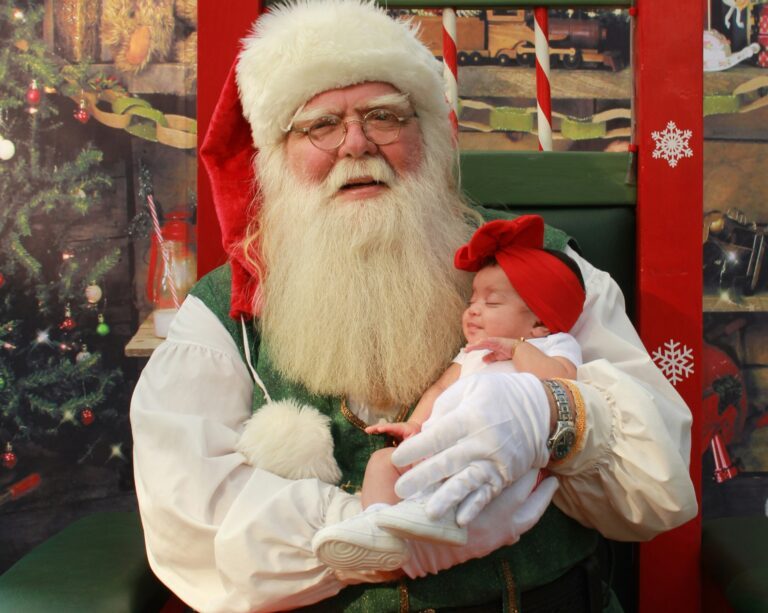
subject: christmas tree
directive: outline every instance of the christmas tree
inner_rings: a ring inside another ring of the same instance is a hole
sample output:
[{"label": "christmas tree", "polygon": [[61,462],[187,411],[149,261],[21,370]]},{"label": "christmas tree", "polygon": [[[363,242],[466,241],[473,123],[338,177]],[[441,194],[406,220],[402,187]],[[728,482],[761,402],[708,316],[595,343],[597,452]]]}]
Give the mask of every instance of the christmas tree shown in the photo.
[{"label": "christmas tree", "polygon": [[70,462],[102,462],[124,453],[118,432],[126,432],[125,419],[112,400],[121,379],[120,369],[106,364],[100,349],[106,346],[110,329],[104,318],[105,294],[99,283],[120,257],[120,251],[95,241],[68,241],[68,227],[82,222],[112,183],[101,167],[102,153],[86,143],[57,142],[56,135],[64,121],[88,121],[84,103],[79,107],[68,98],[85,90],[87,67],[70,65],[53,55],[42,41],[43,3],[0,0],[0,222],[0,475],[15,467],[22,449],[35,453],[53,448]]}]

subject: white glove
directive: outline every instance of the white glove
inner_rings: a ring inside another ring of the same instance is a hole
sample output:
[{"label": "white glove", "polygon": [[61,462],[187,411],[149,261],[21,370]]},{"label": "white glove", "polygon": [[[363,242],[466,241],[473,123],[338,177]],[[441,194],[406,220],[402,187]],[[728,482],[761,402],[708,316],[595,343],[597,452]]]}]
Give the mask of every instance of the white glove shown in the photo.
[{"label": "white glove", "polygon": [[426,511],[431,518],[438,519],[450,508],[458,505],[459,521],[466,524],[494,497],[504,488],[532,469],[546,466],[550,455],[547,445],[550,427],[550,411],[548,398],[542,383],[534,375],[523,373],[514,374],[482,373],[460,379],[443,393],[435,402],[431,416],[420,433],[402,442],[392,455],[392,462],[399,467],[416,464],[397,480],[395,491],[402,498],[407,498],[445,480],[427,502]]},{"label": "white glove", "polygon": [[412,555],[402,568],[409,577],[414,578],[436,573],[471,559],[483,557],[503,546],[515,544],[520,536],[535,525],[547,508],[558,486],[558,481],[553,477],[547,478],[531,493],[538,479],[538,470],[531,470],[518,481],[505,489],[498,497],[494,498],[468,526],[468,540],[466,545],[460,546],[435,544],[423,541],[406,540]]},{"label": "white glove", "polygon": [[462,494],[462,490],[469,488],[473,490],[460,502],[456,512],[456,521],[458,525],[464,526],[474,519],[491,500],[500,494],[505,485],[490,460],[480,460],[471,463],[461,472],[461,476],[446,485],[446,491],[426,505],[430,512],[430,517],[441,517],[451,506],[450,501],[459,499]]}]

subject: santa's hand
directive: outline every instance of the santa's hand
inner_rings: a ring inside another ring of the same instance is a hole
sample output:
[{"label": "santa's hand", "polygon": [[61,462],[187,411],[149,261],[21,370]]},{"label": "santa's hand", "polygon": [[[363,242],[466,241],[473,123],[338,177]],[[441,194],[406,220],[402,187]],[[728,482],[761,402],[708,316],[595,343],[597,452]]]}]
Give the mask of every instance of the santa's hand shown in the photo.
[{"label": "santa's hand", "polygon": [[471,559],[483,557],[503,546],[515,544],[521,536],[536,524],[547,508],[558,486],[557,480],[553,477],[547,478],[536,487],[538,476],[538,470],[531,470],[518,481],[506,488],[499,496],[495,497],[469,525],[467,544],[459,547],[451,545],[438,545],[428,542],[411,540],[407,542],[412,555],[402,568],[409,577],[414,578],[436,573]]},{"label": "santa's hand", "polygon": [[424,425],[421,433],[403,442],[392,454],[392,462],[398,466],[415,465],[398,479],[395,490],[400,497],[406,498],[442,482],[428,502],[427,513],[434,518],[440,517],[448,508],[458,504],[464,520],[476,513],[503,488],[519,478],[531,469],[544,467],[550,458],[547,443],[550,427],[550,411],[548,398],[543,385],[535,376],[523,373],[515,374],[485,373],[461,379],[442,394],[435,403],[431,417]]}]

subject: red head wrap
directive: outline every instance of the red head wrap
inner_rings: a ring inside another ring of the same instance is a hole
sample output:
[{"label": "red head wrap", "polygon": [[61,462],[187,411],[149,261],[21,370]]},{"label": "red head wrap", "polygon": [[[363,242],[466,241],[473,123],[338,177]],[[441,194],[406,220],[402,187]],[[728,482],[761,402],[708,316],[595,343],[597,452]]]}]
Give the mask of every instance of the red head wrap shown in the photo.
[{"label": "red head wrap", "polygon": [[455,255],[455,265],[458,269],[475,272],[485,266],[490,258],[494,258],[504,271],[510,282],[527,305],[551,332],[567,332],[575,323],[583,309],[585,293],[576,275],[564,262],[543,249],[544,224],[542,218],[536,215],[525,215],[513,220],[497,220],[486,223],[477,230],[467,244],[459,248]]}]

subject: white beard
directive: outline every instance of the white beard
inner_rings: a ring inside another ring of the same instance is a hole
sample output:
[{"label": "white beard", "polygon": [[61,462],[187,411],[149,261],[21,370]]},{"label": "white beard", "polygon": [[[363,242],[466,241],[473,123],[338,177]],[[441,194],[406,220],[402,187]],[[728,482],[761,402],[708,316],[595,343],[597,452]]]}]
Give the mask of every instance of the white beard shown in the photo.
[{"label": "white beard", "polygon": [[[347,396],[381,409],[414,402],[445,368],[461,343],[461,315],[468,297],[470,276],[453,268],[454,251],[470,237],[473,230],[472,215],[437,162],[426,159],[418,171],[400,180],[380,157],[363,161],[341,160],[322,186],[307,186],[291,175],[280,147],[259,153],[258,166],[264,203],[260,218],[259,237],[263,267],[261,330],[272,361],[281,374],[306,386],[312,393]],[[390,185],[384,196],[360,201],[338,201],[332,197],[350,176],[370,175]]]}]

